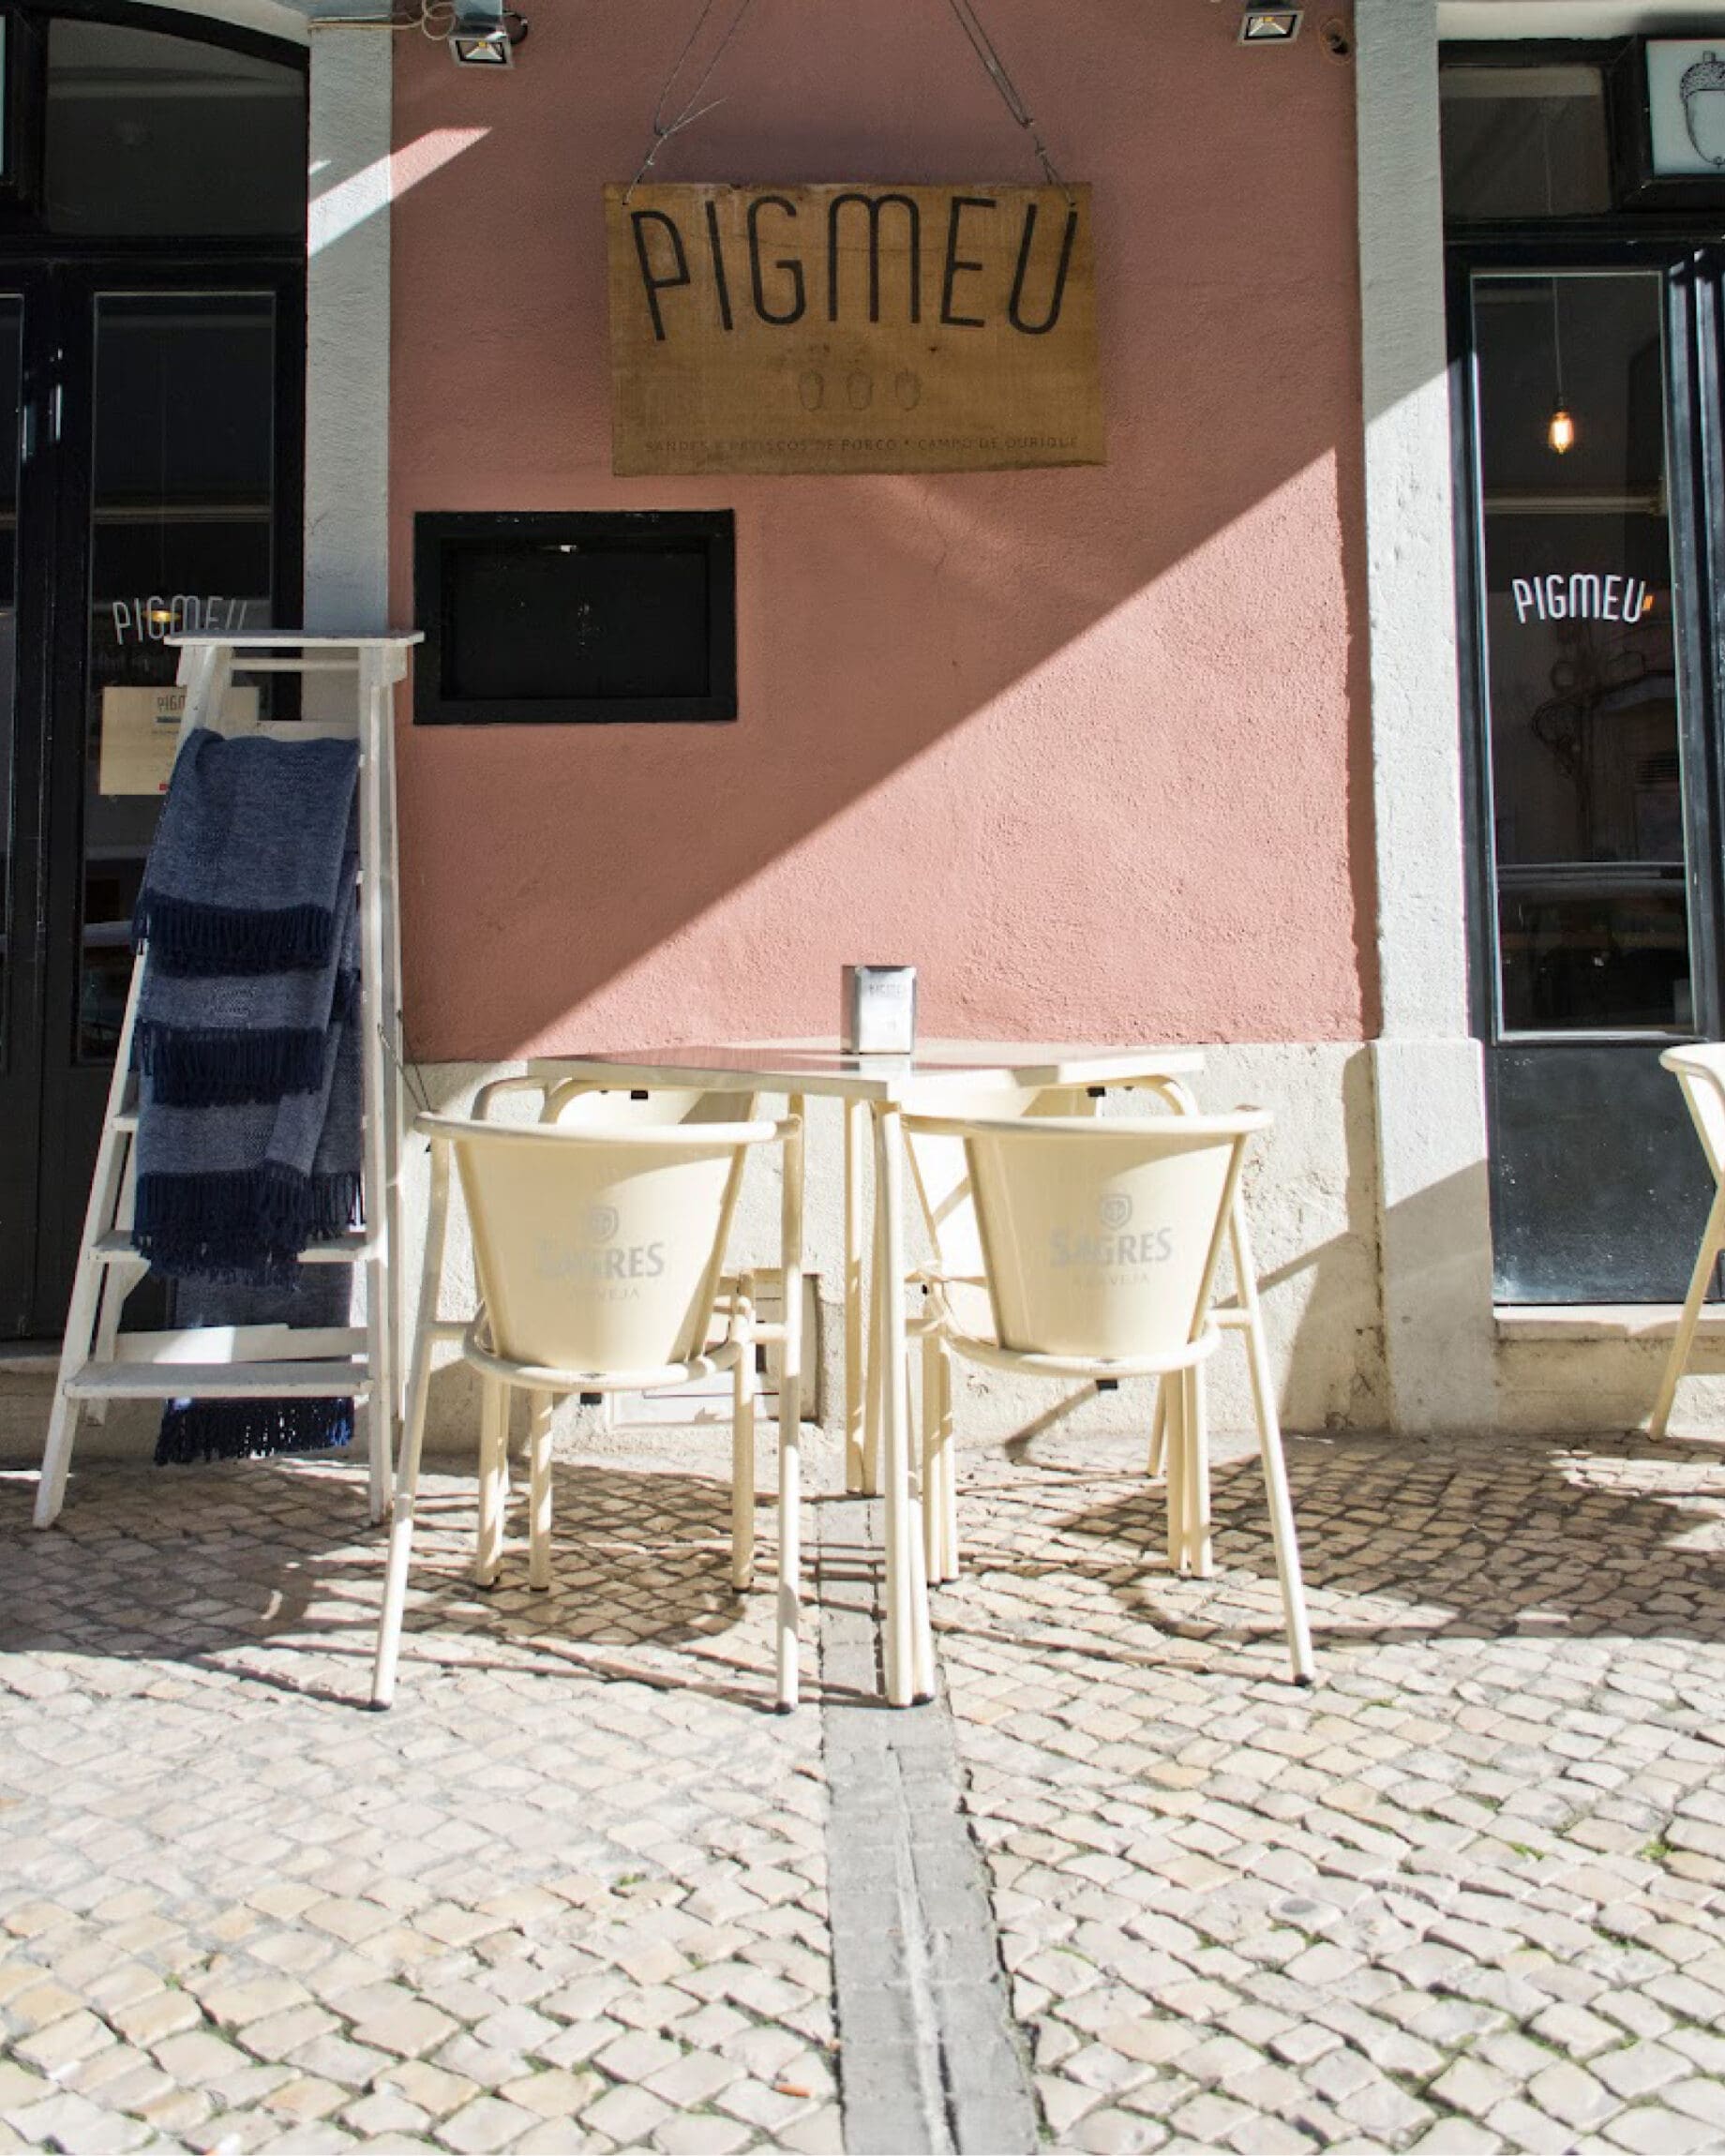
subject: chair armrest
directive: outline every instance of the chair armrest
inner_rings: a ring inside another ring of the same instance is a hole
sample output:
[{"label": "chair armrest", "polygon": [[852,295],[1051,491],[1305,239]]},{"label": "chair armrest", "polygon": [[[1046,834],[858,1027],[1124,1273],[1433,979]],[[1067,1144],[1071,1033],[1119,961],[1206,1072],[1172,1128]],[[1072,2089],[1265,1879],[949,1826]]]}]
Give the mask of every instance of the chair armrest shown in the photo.
[{"label": "chair armrest", "polygon": [[544,1099],[550,1089],[550,1082],[544,1078],[528,1075],[518,1075],[488,1082],[479,1088],[474,1097],[472,1114],[475,1120],[487,1120],[493,1102],[506,1096],[535,1091]]}]

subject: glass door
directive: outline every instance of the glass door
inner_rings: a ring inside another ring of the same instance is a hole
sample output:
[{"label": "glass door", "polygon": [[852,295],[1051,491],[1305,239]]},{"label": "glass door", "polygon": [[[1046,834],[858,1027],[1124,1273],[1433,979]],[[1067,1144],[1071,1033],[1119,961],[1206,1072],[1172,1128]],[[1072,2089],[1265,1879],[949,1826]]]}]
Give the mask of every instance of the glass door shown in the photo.
[{"label": "glass door", "polygon": [[295,278],[208,274],[147,290],[69,270],[61,277],[66,370],[61,510],[68,537],[60,556],[66,598],[56,624],[52,773],[49,790],[39,1204],[30,1331],[51,1335],[61,1323],[130,973],[130,921],[176,738],[180,711],[171,635],[268,626],[297,619],[298,284]]},{"label": "glass door", "polygon": [[60,1331],[129,975],[129,920],[176,731],[171,634],[298,621],[308,143],[306,53],[259,34],[125,0],[7,10],[11,167],[0,212],[0,1339],[51,1339]]},{"label": "glass door", "polygon": [[60,1328],[130,973],[129,922],[178,732],[175,633],[266,626],[298,618],[299,273],[211,267],[142,278],[65,265],[39,273],[14,297],[0,288],[0,443],[11,414],[12,463],[0,457],[0,765],[10,810],[0,972],[6,1016],[0,1109],[0,1329],[11,1337],[52,1337]]},{"label": "glass door", "polygon": [[1714,805],[1711,663],[1690,276],[1661,266],[1474,269],[1467,289],[1477,520],[1475,575],[1480,769],[1480,997],[1486,1040],[1497,1295],[1508,1302],[1612,1302],[1681,1298],[1711,1193],[1676,1086],[1657,1062],[1665,1044],[1718,1032],[1718,819]]}]

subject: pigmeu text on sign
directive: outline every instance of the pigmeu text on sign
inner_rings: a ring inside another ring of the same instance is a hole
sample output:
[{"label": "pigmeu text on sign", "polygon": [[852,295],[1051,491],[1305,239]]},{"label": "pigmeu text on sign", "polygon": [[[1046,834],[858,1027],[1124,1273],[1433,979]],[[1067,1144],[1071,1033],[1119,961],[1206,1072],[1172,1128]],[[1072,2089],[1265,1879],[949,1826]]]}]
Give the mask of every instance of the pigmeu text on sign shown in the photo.
[{"label": "pigmeu text on sign", "polygon": [[606,188],[614,389],[613,461],[617,473],[914,472],[1100,463],[1103,457],[1088,187],[873,186],[651,186]]}]

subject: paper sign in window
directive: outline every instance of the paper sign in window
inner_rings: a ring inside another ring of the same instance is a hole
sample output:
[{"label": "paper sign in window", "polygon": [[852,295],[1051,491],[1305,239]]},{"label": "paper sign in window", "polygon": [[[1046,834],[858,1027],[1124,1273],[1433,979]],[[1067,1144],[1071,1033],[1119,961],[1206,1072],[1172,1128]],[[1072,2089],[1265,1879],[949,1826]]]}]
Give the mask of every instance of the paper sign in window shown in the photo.
[{"label": "paper sign in window", "polygon": [[[103,797],[164,794],[177,751],[187,692],[177,684],[163,686],[109,686],[102,691],[98,790]],[[233,733],[254,730],[259,718],[258,690],[249,687],[231,689],[224,705],[223,730]]]}]

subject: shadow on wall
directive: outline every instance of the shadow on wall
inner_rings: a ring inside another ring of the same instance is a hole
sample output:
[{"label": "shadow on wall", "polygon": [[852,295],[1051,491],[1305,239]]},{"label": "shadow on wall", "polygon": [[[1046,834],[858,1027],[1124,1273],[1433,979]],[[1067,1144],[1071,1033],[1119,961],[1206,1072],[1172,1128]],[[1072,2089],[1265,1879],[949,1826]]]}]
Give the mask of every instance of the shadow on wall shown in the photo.
[{"label": "shadow on wall", "polygon": [[[1300,1186],[1283,1191],[1282,1205],[1271,1205],[1272,1190],[1246,1190],[1252,1211],[1260,1289],[1275,1345],[1272,1358],[1284,1373],[1279,1413],[1291,1430],[1382,1429],[1389,1419],[1380,1279],[1380,1228],[1373,1079],[1370,1053],[1362,1050],[1346,1057],[1342,1079],[1342,1123],[1345,1179],[1340,1194],[1319,1190],[1310,1209]],[[1321,1205],[1327,1217],[1333,1217],[1339,1194],[1343,1232],[1310,1242],[1310,1210]],[[1298,1313],[1286,1331],[1278,1322],[1279,1307],[1291,1296]],[[1295,1254],[1280,1259],[1278,1247],[1291,1243]]]},{"label": "shadow on wall", "polygon": [[[1079,35],[1055,0],[999,0],[991,27],[1065,170],[1094,184],[1109,464],[1101,469],[923,477],[613,479],[601,186],[639,163],[648,112],[688,26],[614,0],[548,12],[508,78],[475,82],[418,38],[397,41],[398,159],[486,122],[401,194],[394,211],[393,583],[397,618],[410,615],[412,512],[469,508],[734,506],[738,519],[741,720],[733,726],[420,729],[403,740],[402,778],[411,1030],[421,1056],[466,1060],[538,1050],[831,1028],[838,964],[866,954],[922,966],[928,1031],[1064,1038],[1125,1030],[1187,1039],[1345,1040],[1373,1026],[1351,73],[1312,42],[1272,58],[1239,51],[1226,10],[1094,0]],[[1032,176],[1019,139],[950,18],[913,0],[847,12],[758,0],[714,80],[726,101],[661,156],[658,177],[916,181]]]}]

